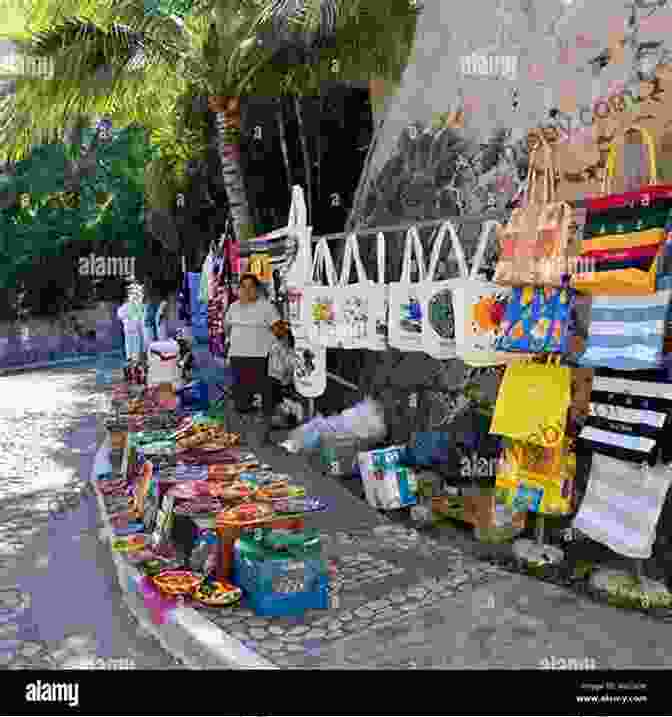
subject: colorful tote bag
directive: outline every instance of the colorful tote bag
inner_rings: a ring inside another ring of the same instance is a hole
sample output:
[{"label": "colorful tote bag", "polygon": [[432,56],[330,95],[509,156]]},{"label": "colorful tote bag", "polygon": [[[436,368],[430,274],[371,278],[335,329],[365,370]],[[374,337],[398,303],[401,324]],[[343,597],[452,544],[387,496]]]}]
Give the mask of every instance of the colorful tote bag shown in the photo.
[{"label": "colorful tote bag", "polygon": [[[508,223],[503,227],[497,227],[500,241],[500,255],[495,274],[495,281],[501,284],[516,286],[526,285],[563,287],[573,269],[573,262],[578,251],[574,210],[568,203],[556,201],[554,187],[552,158],[544,172],[544,197],[540,204],[536,198],[536,172],[531,171],[535,163],[531,160],[524,206],[514,210]],[[551,157],[550,148],[544,143],[545,152]]]},{"label": "colorful tote bag", "polygon": [[654,184],[639,191],[618,195],[609,195],[616,159],[616,142],[610,145],[603,185],[603,198],[589,201],[581,251],[580,271],[572,277],[572,287],[583,293],[599,296],[638,296],[654,294],[656,287],[656,258],[665,238],[665,228],[667,221],[666,202],[656,201],[655,205],[651,206],[657,176],[655,142],[649,133],[641,127],[633,126],[630,130],[640,132],[648,149],[650,177]]},{"label": "colorful tote bag", "polygon": [[593,368],[605,368],[617,370],[644,370],[658,368],[662,363],[664,339],[672,294],[672,290],[657,291],[653,296],[609,297],[594,297],[590,309],[590,323],[585,350],[578,358],[580,365]]},{"label": "colorful tote bag", "polygon": [[[422,318],[423,326],[422,337],[425,352],[434,358],[441,360],[450,359],[456,357],[456,328],[454,298],[454,292],[468,276],[468,270],[464,253],[454,226],[451,222],[444,222],[439,229],[434,241],[426,280],[421,286]],[[435,277],[446,232],[449,235],[458,266],[459,276],[455,278],[437,281]]]},{"label": "colorful tote bag", "polygon": [[453,291],[455,316],[456,354],[467,365],[479,367],[502,365],[523,357],[494,349],[499,336],[507,305],[513,290],[478,278],[489,241],[496,239],[493,229],[499,226],[497,222],[489,221],[484,224],[468,279],[461,280]]},{"label": "colorful tote bag", "polygon": [[[311,282],[305,289],[303,294],[304,324],[306,328],[307,337],[312,343],[327,347],[339,347],[338,333],[339,329],[339,307],[337,297],[337,276],[329,246],[325,238],[321,238],[315,250],[311,275]],[[324,280],[325,284],[320,283]]]},{"label": "colorful tote bag", "polygon": [[499,351],[518,351],[532,353],[567,353],[569,345],[569,333],[571,314],[574,298],[573,290],[566,288],[560,289],[536,287],[519,287],[514,289],[506,308],[505,316],[500,327],[500,334],[494,344]]},{"label": "colorful tote bag", "polygon": [[[376,284],[368,279],[359,251],[359,244],[356,236],[353,232],[346,239],[345,249],[340,280],[336,295],[339,308],[340,321],[336,325],[339,344],[342,348],[355,349],[369,348],[377,342],[377,323],[385,310],[386,290],[380,283]],[[356,283],[349,284],[353,263],[355,268],[357,279]]]},{"label": "colorful tote bag", "polygon": [[[406,234],[401,275],[399,282],[390,283],[389,290],[388,337],[390,346],[403,351],[424,351],[422,332],[424,327],[423,322],[421,285],[425,278],[426,270],[423,247],[416,227],[410,227]],[[419,281],[411,282],[411,270],[413,254],[417,263]]]},{"label": "colorful tote bag", "polygon": [[594,376],[588,416],[578,437],[590,450],[624,460],[654,465],[662,452],[664,460],[669,459],[671,451],[666,446],[672,415],[672,385],[645,381],[633,380],[626,376],[618,377]]},{"label": "colorful tote bag", "polygon": [[572,526],[594,541],[604,544],[616,553],[632,559],[647,559],[651,557],[656,528],[672,478],[672,473],[668,467],[663,465],[652,467],[646,464],[638,465],[598,453],[593,455],[588,487]]},{"label": "colorful tote bag", "polygon": [[566,439],[563,443],[553,447],[543,447],[517,441],[508,441],[497,469],[496,486],[498,501],[510,507],[516,512],[537,512],[546,514],[565,515],[572,512],[576,469],[576,458],[570,447],[570,441]]},{"label": "colorful tote bag", "polygon": [[490,433],[541,446],[550,447],[558,445],[565,436],[569,406],[571,402],[571,368],[549,363],[517,363],[507,366],[500,388],[490,429]]}]

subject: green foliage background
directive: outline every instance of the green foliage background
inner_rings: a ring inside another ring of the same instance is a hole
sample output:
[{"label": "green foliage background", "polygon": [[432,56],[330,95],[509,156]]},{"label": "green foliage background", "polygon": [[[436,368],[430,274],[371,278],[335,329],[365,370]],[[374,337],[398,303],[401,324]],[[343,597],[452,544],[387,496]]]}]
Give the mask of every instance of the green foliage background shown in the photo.
[{"label": "green foliage background", "polygon": [[95,154],[95,164],[82,180],[77,192],[68,191],[68,166],[83,157],[87,146],[94,138],[94,130],[84,132],[84,146],[68,146],[58,143],[39,146],[25,159],[17,163],[12,174],[2,176],[0,190],[15,192],[24,200],[0,211],[0,288],[5,291],[27,285],[32,296],[41,295],[39,307],[55,311],[67,303],[68,296],[76,304],[82,293],[92,300],[93,284],[79,276],[78,257],[92,252],[98,255],[140,257],[145,247],[144,214],[144,167],[155,154],[142,127],[130,127],[114,133],[111,141],[100,143]]}]

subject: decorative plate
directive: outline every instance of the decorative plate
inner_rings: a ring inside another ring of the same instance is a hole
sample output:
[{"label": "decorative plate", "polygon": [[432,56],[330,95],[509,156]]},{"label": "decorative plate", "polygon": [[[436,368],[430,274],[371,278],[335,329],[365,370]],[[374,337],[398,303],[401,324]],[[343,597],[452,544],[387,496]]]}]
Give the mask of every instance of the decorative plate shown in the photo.
[{"label": "decorative plate", "polygon": [[222,607],[234,604],[240,601],[242,594],[241,589],[227,582],[216,581],[210,582],[204,581],[196,590],[193,594],[193,598],[204,605],[212,607]]},{"label": "decorative plate", "polygon": [[290,498],[279,500],[274,503],[274,510],[279,513],[284,514],[301,514],[326,510],[328,506],[322,499],[314,497],[312,498],[298,498],[290,497]]},{"label": "decorative plate", "polygon": [[134,535],[126,537],[116,538],[112,541],[112,549],[118,552],[131,552],[144,549],[145,547],[146,537],[143,535]]},{"label": "decorative plate", "polygon": [[202,497],[212,497],[209,486],[206,481],[188,480],[180,483],[169,489],[167,495],[175,498],[179,500],[191,500]]},{"label": "decorative plate", "polygon": [[202,579],[189,571],[183,570],[165,570],[152,578],[153,582],[162,593],[173,596],[191,594],[201,583]]},{"label": "decorative plate", "polygon": [[247,503],[218,514],[216,521],[216,526],[229,526],[244,527],[266,522],[274,516],[274,511],[272,507],[266,505],[255,503]]},{"label": "decorative plate", "polygon": [[222,502],[216,498],[198,498],[182,502],[175,506],[174,511],[175,515],[197,515],[219,513],[223,507]]},{"label": "decorative plate", "polygon": [[230,485],[220,485],[216,484],[210,484],[210,494],[214,497],[229,501],[234,500],[239,500],[251,497],[253,494],[253,489],[242,483],[237,483]]}]

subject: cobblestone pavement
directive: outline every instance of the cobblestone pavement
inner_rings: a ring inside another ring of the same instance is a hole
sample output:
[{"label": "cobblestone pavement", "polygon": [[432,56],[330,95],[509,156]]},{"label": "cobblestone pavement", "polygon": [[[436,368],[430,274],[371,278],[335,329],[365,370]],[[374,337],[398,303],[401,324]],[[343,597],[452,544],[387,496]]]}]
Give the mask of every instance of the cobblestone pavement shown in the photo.
[{"label": "cobblestone pavement", "polygon": [[168,670],[177,666],[153,639],[138,634],[138,626],[123,605],[108,547],[100,543],[95,501],[85,486],[100,433],[96,415],[102,397],[93,368],[49,369],[0,378],[0,612],[0,667],[14,669],[102,668],[107,669],[151,668]]}]

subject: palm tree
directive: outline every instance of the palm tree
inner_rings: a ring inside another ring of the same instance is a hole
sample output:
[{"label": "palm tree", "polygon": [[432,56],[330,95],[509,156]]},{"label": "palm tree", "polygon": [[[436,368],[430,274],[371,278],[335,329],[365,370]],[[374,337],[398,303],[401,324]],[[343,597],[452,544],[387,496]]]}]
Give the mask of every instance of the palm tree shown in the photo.
[{"label": "palm tree", "polygon": [[[141,0],[125,0],[110,7],[102,0],[61,0],[60,11],[50,17],[51,0],[45,0],[33,8],[33,26],[43,30],[32,35],[30,45],[31,54],[51,57],[55,64],[55,79],[48,82],[26,79],[19,80],[9,119],[0,133],[0,143],[19,153],[43,138],[53,136],[72,116],[108,113],[119,123],[132,121],[149,128],[155,139],[172,131],[175,139],[174,115],[187,84],[209,95],[209,107],[215,114],[218,137],[218,150],[236,236],[243,240],[255,234],[245,190],[240,161],[240,97],[256,91],[268,95],[317,93],[323,81],[350,78],[393,77],[401,74],[411,47],[418,10],[413,0],[392,0],[382,14],[374,0],[219,0],[215,3],[206,1],[184,20],[147,14]],[[76,17],[82,6],[97,17],[96,23]]]}]

